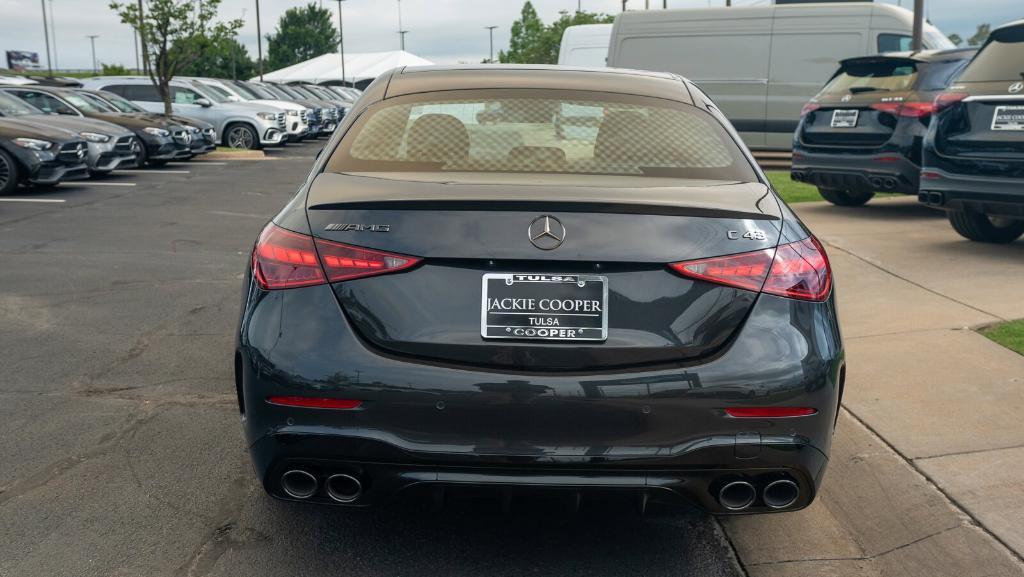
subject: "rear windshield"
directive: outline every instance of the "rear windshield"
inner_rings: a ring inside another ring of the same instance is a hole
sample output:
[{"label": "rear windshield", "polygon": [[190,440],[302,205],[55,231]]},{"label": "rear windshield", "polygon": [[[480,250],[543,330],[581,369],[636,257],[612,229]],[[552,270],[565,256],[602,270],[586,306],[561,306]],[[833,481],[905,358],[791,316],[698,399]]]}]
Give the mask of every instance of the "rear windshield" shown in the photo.
[{"label": "rear windshield", "polygon": [[957,82],[1021,81],[1024,77],[1024,25],[994,34],[960,76]]},{"label": "rear windshield", "polygon": [[903,60],[860,63],[853,63],[843,66],[835,77],[822,90],[822,94],[840,94],[870,92],[882,92],[911,90],[917,78],[917,69],[915,63]]},{"label": "rear windshield", "polygon": [[756,182],[756,176],[736,143],[713,116],[691,105],[666,100],[620,95],[563,91],[503,90],[420,95],[387,100],[368,109],[350,130],[331,159],[330,169],[337,172],[447,172],[601,174]]}]

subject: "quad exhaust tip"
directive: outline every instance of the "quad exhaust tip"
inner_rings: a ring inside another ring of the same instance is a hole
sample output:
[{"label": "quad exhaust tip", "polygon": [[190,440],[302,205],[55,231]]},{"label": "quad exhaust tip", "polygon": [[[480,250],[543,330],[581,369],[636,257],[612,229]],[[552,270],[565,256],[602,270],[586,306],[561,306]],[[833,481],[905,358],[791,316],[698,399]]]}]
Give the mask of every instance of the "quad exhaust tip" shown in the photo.
[{"label": "quad exhaust tip", "polygon": [[361,482],[356,477],[346,474],[339,473],[329,476],[325,483],[326,492],[330,498],[339,503],[351,503],[359,498],[363,489]]},{"label": "quad exhaust tip", "polygon": [[757,493],[754,487],[751,483],[744,481],[733,481],[723,486],[718,493],[718,502],[726,509],[732,511],[740,511],[745,509],[752,505],[756,498]]},{"label": "quad exhaust tip", "polygon": [[763,489],[763,500],[765,505],[773,509],[782,509],[792,506],[797,500],[800,493],[799,488],[795,482],[787,479],[780,479],[770,483]]},{"label": "quad exhaust tip", "polygon": [[313,496],[316,492],[318,486],[318,482],[315,476],[307,471],[299,469],[286,471],[281,477],[281,487],[286,494],[297,499],[307,499]]}]

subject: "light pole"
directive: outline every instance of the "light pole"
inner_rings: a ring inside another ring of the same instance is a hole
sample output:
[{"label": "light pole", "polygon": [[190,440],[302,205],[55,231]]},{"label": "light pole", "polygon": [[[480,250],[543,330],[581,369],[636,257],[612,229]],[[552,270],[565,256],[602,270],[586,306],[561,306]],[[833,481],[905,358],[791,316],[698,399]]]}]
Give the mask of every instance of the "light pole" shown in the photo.
[{"label": "light pole", "polygon": [[914,9],[912,33],[912,52],[918,52],[922,50],[923,19],[924,17],[924,0],[914,0]]},{"label": "light pole", "polygon": [[489,31],[490,47],[490,55],[487,63],[494,63],[493,38],[493,30],[498,26],[488,26],[484,28]]},{"label": "light pole", "polygon": [[95,39],[99,37],[99,35],[87,35],[86,37],[90,39],[91,43],[92,53],[93,71],[98,74],[98,70],[96,58],[95,47]]},{"label": "light pole", "polygon": [[258,46],[258,54],[259,76],[261,83],[263,80],[264,68],[263,64],[262,45],[261,26],[260,21],[259,0],[255,0],[257,34]]},{"label": "light pole", "polygon": [[51,77],[53,76],[53,72],[50,57],[50,52],[49,31],[47,22],[47,18],[45,0],[41,0],[41,4],[43,16],[44,32],[44,38],[46,46],[47,64],[49,75]]},{"label": "light pole", "polygon": [[337,0],[338,4],[339,37],[339,49],[341,61],[342,77],[342,84],[344,85],[346,81],[345,56],[344,53],[343,28],[342,5],[343,0]]},{"label": "light pole", "polygon": [[402,23],[401,0],[397,0],[398,8],[398,32],[400,36],[400,49],[404,51],[405,47],[404,40],[404,36],[406,32],[403,28]]},{"label": "light pole", "polygon": [[53,50],[54,68],[59,71],[59,66],[57,44],[54,13],[53,8],[53,0],[50,0],[49,13],[50,28],[53,46]]},{"label": "light pole", "polygon": [[144,18],[143,0],[138,0],[138,23],[137,32],[142,51],[142,64],[146,75],[150,74],[150,68],[148,56],[147,38],[144,34],[145,27]]}]

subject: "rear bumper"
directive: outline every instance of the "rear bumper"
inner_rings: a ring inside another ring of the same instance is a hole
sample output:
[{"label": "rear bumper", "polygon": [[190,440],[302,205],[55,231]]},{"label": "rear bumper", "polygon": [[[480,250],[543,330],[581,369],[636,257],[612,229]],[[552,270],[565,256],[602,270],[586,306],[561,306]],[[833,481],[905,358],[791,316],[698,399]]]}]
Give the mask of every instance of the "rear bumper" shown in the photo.
[{"label": "rear bumper", "polygon": [[[655,497],[684,498],[711,511],[727,512],[716,500],[717,489],[731,480],[745,480],[759,488],[781,477],[797,483],[801,496],[785,510],[801,509],[813,500],[826,466],[844,376],[842,347],[832,298],[823,303],[809,303],[762,295],[738,335],[720,355],[696,365],[584,374],[495,372],[398,358],[375,351],[353,332],[329,286],[265,292],[248,286],[236,354],[236,382],[246,435],[257,474],[271,496],[294,500],[281,489],[281,474],[299,467],[319,479],[320,492],[306,500],[333,504],[322,488],[324,478],[341,472],[363,479],[365,491],[348,505],[371,505],[416,487],[461,486],[628,490]],[[724,414],[725,407],[766,405],[816,407],[815,415],[786,419],[734,419]],[[305,409],[268,404],[266,398],[274,395],[324,396],[364,401],[357,410]],[[758,498],[744,513],[773,511]]]},{"label": "rear bumper", "polygon": [[791,173],[793,180],[825,188],[833,188],[847,190],[917,194],[919,178],[919,167],[907,157],[895,152],[867,154],[850,154],[810,152],[798,149],[794,151]]},{"label": "rear bumper", "polygon": [[946,210],[967,210],[991,215],[1024,218],[1024,183],[1018,178],[1013,178],[956,174],[927,166],[924,170],[926,177],[921,180],[921,189],[918,195],[919,201],[929,206]]},{"label": "rear bumper", "polygon": [[[261,438],[250,450],[257,471],[265,471],[261,478],[268,495],[284,500],[363,507],[381,504],[406,493],[468,487],[495,489],[494,493],[509,491],[563,491],[575,494],[621,491],[664,502],[684,502],[718,513],[737,513],[720,506],[717,496],[722,487],[733,481],[747,481],[756,488],[757,498],[743,513],[770,512],[776,510],[766,505],[762,494],[768,483],[782,479],[793,481],[800,488],[796,500],[784,508],[788,511],[801,509],[813,502],[828,463],[823,452],[787,437],[761,437],[757,435],[701,439],[685,452],[616,465],[605,462],[553,462],[547,459],[508,458],[483,464],[461,462],[448,455],[427,455],[405,452],[385,441],[365,439],[354,435],[320,435],[302,431],[281,430]],[[289,495],[280,482],[286,471],[309,471],[318,481],[317,491],[311,497],[300,499]],[[363,490],[349,502],[341,503],[326,490],[326,480],[336,474],[347,474],[359,480]]]}]

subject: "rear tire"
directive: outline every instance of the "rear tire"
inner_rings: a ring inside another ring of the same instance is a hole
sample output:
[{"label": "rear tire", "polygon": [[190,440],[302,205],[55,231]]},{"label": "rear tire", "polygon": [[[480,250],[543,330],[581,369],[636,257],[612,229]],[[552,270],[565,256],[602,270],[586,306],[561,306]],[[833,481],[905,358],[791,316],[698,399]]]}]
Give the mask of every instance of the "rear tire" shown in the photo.
[{"label": "rear tire", "polygon": [[1024,220],[1016,220],[999,217],[991,217],[982,213],[965,211],[951,211],[947,212],[948,220],[956,232],[969,240],[981,242],[1003,244],[1012,242],[1024,234]]},{"label": "rear tire", "polygon": [[224,135],[224,144],[231,148],[254,150],[258,149],[260,146],[259,138],[255,130],[246,124],[241,123],[237,123],[228,126]]},{"label": "rear tire", "polygon": [[6,195],[14,192],[18,184],[19,178],[19,170],[17,165],[13,158],[5,151],[0,148],[0,195]]},{"label": "rear tire", "polygon": [[874,196],[874,192],[867,192],[846,190],[818,187],[818,191],[823,198],[834,205],[851,207],[864,205]]}]

